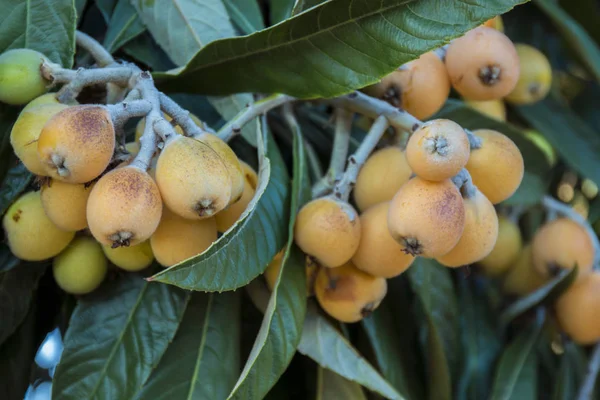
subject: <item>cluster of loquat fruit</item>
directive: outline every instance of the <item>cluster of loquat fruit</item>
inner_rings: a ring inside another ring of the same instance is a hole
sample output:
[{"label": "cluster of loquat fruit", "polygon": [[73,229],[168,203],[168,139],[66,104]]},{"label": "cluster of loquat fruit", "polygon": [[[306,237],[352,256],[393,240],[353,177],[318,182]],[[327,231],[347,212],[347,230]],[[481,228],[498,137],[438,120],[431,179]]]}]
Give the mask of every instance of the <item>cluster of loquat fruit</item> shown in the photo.
[{"label": "cluster of loquat fruit", "polygon": [[[108,270],[108,260],[123,270],[136,271],[147,268],[155,260],[166,268],[203,252],[217,239],[218,233],[227,231],[238,219],[254,196],[258,178],[253,168],[240,160],[226,142],[206,130],[196,137],[185,136],[180,126],[152,156],[151,167],[136,160],[144,130],[144,118],[137,124],[135,141],[122,146],[117,145],[113,116],[107,106],[99,104],[61,104],[55,93],[45,93],[49,84],[39,72],[45,56],[30,49],[16,49],[0,54],[0,101],[19,105],[26,104],[10,132],[10,141],[16,155],[27,169],[38,178],[42,189],[23,194],[8,209],[3,220],[6,239],[12,253],[21,260],[38,261],[54,258],[53,271],[58,285],[66,291],[75,294],[89,293],[100,285]],[[201,129],[205,126],[195,115],[194,120]]]}]

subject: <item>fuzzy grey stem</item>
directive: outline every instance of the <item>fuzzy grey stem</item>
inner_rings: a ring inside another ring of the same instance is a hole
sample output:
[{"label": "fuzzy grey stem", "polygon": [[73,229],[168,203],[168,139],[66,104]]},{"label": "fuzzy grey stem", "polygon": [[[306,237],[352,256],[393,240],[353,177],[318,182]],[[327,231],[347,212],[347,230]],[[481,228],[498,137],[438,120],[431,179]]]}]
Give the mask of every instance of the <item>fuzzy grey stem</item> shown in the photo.
[{"label": "fuzzy grey stem", "polygon": [[214,133],[214,130],[208,128],[204,123],[202,127],[198,126],[190,116],[190,112],[181,107],[172,99],[163,93],[159,94],[162,111],[171,117],[175,124],[181,127],[186,136],[190,136],[194,137],[199,136],[207,132]]},{"label": "fuzzy grey stem", "polygon": [[330,191],[343,172],[346,162],[349,144],[353,113],[338,107],[335,111],[335,131],[331,159],[326,175],[318,182],[313,187],[312,192],[314,198],[319,197]]},{"label": "fuzzy grey stem", "polygon": [[384,101],[371,97],[360,92],[354,92],[346,95],[324,101],[330,104],[346,108],[348,109],[373,118],[380,116],[386,117],[389,121],[390,125],[399,130],[412,133],[422,126],[422,122],[407,112],[399,109]]},{"label": "fuzzy grey stem", "polygon": [[577,396],[577,400],[591,400],[600,367],[600,343],[597,343],[594,348],[588,365],[588,370],[584,381]]},{"label": "fuzzy grey stem", "polygon": [[294,101],[296,98],[282,94],[275,94],[253,103],[246,106],[246,108],[239,113],[219,130],[217,134],[223,140],[227,142],[228,141],[241,132],[242,127],[253,119],[271,110],[288,102]]},{"label": "fuzzy grey stem", "polygon": [[108,109],[111,115],[115,126],[122,126],[130,119],[134,117],[141,117],[147,115],[152,108],[152,103],[147,100],[134,100],[132,101],[124,101],[120,103],[106,106]]},{"label": "fuzzy grey stem", "polygon": [[77,45],[82,48],[89,52],[99,66],[102,67],[115,63],[115,61],[111,54],[97,41],[88,35],[80,31],[76,31],[76,35],[75,37]]},{"label": "fuzzy grey stem", "polygon": [[132,162],[131,165],[140,169],[146,171],[150,165],[156,149],[158,141],[154,126],[157,120],[164,120],[160,111],[160,104],[158,91],[155,87],[151,76],[149,72],[141,72],[135,87],[139,88],[143,98],[151,104],[151,108],[147,115],[145,127],[143,134],[140,139],[140,149],[137,155]]},{"label": "fuzzy grey stem", "polygon": [[600,260],[600,243],[594,231],[587,221],[569,206],[549,196],[543,196],[542,203],[543,207],[550,211],[554,211],[580,224],[585,229],[593,243],[595,252],[594,263],[594,268],[598,269]]},{"label": "fuzzy grey stem", "polygon": [[383,115],[377,118],[371,127],[368,133],[361,144],[353,155],[348,158],[348,165],[340,180],[336,184],[334,188],[334,195],[340,200],[347,201],[350,193],[356,181],[357,176],[363,164],[374,149],[384,133],[389,126],[389,120]]},{"label": "fuzzy grey stem", "polygon": [[471,150],[477,149],[481,148],[482,144],[482,140],[474,134],[471,130],[465,129],[464,130],[467,135],[470,145]]},{"label": "fuzzy grey stem", "polygon": [[476,195],[477,189],[474,185],[471,177],[468,171],[464,167],[458,174],[451,178],[451,179],[454,184],[460,191],[464,199],[465,198],[471,198]]}]

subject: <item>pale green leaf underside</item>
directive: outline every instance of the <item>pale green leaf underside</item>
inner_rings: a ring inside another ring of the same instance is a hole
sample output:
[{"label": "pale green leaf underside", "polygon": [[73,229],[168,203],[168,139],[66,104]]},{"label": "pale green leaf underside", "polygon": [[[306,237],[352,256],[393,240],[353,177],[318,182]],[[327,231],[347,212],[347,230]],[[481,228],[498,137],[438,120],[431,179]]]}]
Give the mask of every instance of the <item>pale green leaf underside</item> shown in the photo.
[{"label": "pale green leaf underside", "polygon": [[108,26],[103,43],[105,48],[110,52],[114,52],[131,40],[145,31],[145,27],[138,15],[134,7],[130,4],[130,0],[119,0],[116,6],[109,23]]}]

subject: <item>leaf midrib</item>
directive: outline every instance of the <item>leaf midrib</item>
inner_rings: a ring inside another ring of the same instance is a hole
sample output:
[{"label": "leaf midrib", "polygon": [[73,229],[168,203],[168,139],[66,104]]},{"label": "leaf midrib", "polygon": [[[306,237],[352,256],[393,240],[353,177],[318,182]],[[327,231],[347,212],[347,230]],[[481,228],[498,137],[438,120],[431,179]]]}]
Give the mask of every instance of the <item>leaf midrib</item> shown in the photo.
[{"label": "leaf midrib", "polygon": [[[381,8],[377,11],[365,14],[362,15],[356,18],[352,18],[318,31],[301,37],[296,39],[293,39],[252,52],[248,52],[235,56],[221,58],[215,61],[203,64],[184,72],[184,74],[201,69],[223,64],[231,61],[250,57],[277,49],[281,47],[292,45],[296,43],[311,39],[313,37],[332,31],[349,24],[354,23],[363,19],[371,17],[374,15],[389,11],[389,10],[401,7],[413,2],[417,0],[402,0],[401,3]],[[233,38],[227,38],[212,42],[203,48],[208,48],[217,44],[223,40],[230,40]],[[317,13],[321,13],[321,9],[317,9]],[[199,54],[197,52],[191,61]],[[259,34],[265,30],[254,33]]]},{"label": "leaf midrib", "polygon": [[206,336],[208,328],[213,302],[214,295],[211,293],[209,293],[209,298],[207,306],[206,311],[202,333],[202,338],[199,345],[198,350],[198,354],[196,363],[192,377],[188,394],[187,399],[190,400],[193,398],[193,394],[197,380],[198,372],[199,372],[203,354],[206,342]]}]

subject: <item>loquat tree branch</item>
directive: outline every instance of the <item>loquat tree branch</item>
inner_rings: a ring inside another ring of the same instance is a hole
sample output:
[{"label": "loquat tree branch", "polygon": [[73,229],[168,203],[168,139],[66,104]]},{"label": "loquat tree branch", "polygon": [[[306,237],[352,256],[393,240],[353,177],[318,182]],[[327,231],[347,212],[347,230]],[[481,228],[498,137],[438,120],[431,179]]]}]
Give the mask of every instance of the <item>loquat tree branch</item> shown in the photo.
[{"label": "loquat tree branch", "polygon": [[90,36],[78,30],[75,35],[76,43],[78,46],[84,49],[89,52],[96,62],[99,67],[104,67],[115,63],[115,61],[111,54],[97,41]]},{"label": "loquat tree branch", "polygon": [[163,112],[171,117],[175,123],[181,127],[186,136],[196,137],[201,135],[206,132],[215,133],[212,129],[208,128],[204,123],[202,128],[198,126],[190,116],[190,112],[180,106],[168,96],[161,92],[159,93],[160,105]]},{"label": "loquat tree branch", "polygon": [[348,158],[348,164],[346,169],[340,180],[336,184],[334,188],[334,196],[344,201],[348,200],[350,192],[355,184],[357,176],[362,166],[375,147],[390,124],[387,118],[382,115],[377,118],[361,144],[353,155]]}]

